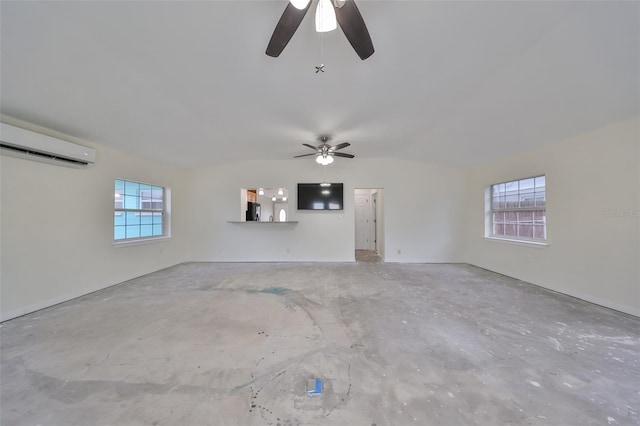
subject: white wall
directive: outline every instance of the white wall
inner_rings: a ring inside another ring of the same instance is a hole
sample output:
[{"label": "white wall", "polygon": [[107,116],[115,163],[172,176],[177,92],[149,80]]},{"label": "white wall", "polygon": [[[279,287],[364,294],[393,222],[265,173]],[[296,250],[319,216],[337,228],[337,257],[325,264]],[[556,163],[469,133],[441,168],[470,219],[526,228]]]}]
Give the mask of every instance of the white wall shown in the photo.
[{"label": "white wall", "polygon": [[[0,302],[2,321],[10,318],[48,306],[188,260],[185,213],[187,208],[186,172],[178,169],[126,154],[4,118],[8,123],[97,148],[97,163],[88,169],[75,169],[4,156],[0,156],[0,196],[2,211],[0,226],[1,243],[0,250]],[[115,177],[172,187],[172,239],[147,244],[122,246],[113,246],[113,198]]]},{"label": "white wall", "polygon": [[[418,162],[391,159],[373,160],[357,158],[353,160],[338,160],[326,169],[326,179],[322,168],[310,159],[296,159],[277,161],[246,161],[192,172],[189,198],[192,202],[189,218],[193,260],[204,261],[331,261],[354,262],[355,236],[353,198],[355,188],[384,188],[385,260],[393,262],[461,262],[461,246],[463,235],[459,225],[463,220],[464,194],[464,175],[462,171]],[[283,187],[289,190],[289,219],[298,224],[227,223],[237,218],[238,189],[242,188]],[[344,183],[345,207],[343,211],[327,212],[297,211],[297,182],[320,182],[324,180]]]},{"label": "white wall", "polygon": [[[478,266],[635,315],[640,315],[640,220],[638,216],[640,180],[639,148],[640,144],[639,119],[614,124],[543,147],[470,170],[467,175],[468,201],[466,261]],[[537,247],[493,241],[484,238],[484,190],[491,184],[541,174],[546,174],[547,194],[548,247]]]},{"label": "white wall", "polygon": [[[97,164],[85,171],[0,156],[0,270],[0,305],[3,320],[185,261],[354,261],[354,225],[353,196],[355,188],[384,188],[379,194],[384,228],[379,234],[382,255],[388,262],[466,262],[629,313],[640,315],[640,207],[639,120],[619,123],[467,171],[396,159],[370,159],[338,160],[325,171],[312,161],[296,160],[242,162],[188,172],[99,146]],[[490,184],[540,174],[547,175],[548,223],[549,246],[544,248],[490,241],[484,238],[484,191]],[[124,178],[172,187],[172,239],[152,243],[121,247],[112,245],[113,179]],[[289,219],[297,224],[261,223],[228,224],[239,219],[240,188],[281,187],[289,189]],[[319,182],[324,180],[345,183],[345,211],[336,212],[297,212],[297,182]],[[71,140],[74,139],[30,126],[25,127]],[[26,124],[8,120],[12,125]]]},{"label": "white wall", "polygon": [[261,209],[260,221],[265,221],[265,222],[269,221],[270,216],[273,216],[274,221],[278,221],[274,214],[273,209],[274,211],[274,203],[270,197],[265,195],[257,195],[257,201],[260,205]]}]

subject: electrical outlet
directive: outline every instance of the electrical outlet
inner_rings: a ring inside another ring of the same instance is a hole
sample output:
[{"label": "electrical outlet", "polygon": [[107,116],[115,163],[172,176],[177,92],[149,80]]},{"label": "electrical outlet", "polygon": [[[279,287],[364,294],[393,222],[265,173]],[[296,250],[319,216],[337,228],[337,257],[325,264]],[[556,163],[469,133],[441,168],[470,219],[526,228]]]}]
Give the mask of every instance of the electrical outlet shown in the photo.
[{"label": "electrical outlet", "polygon": [[402,254],[402,250],[400,249],[398,249],[397,252],[398,255],[401,255]]},{"label": "electrical outlet", "polygon": [[290,251],[289,247],[288,249],[287,247],[286,252],[289,253]]}]

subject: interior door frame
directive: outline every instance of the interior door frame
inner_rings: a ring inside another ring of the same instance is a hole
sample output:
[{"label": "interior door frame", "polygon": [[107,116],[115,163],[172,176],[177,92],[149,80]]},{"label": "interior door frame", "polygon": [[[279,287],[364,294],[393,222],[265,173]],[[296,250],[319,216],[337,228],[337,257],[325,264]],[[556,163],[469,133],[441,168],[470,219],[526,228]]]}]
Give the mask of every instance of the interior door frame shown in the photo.
[{"label": "interior door frame", "polygon": [[384,261],[385,255],[384,244],[384,188],[374,188],[356,187],[354,191],[354,247],[357,247],[356,234],[355,227],[357,227],[356,219],[356,211],[355,200],[356,194],[360,191],[369,191],[369,217],[370,221],[369,226],[369,249],[375,251]]},{"label": "interior door frame", "polygon": [[[355,237],[354,245],[357,250],[371,250],[371,193],[360,191],[369,191],[367,190],[358,189],[354,191],[354,239]],[[362,199],[362,203],[358,201]]]},{"label": "interior door frame", "polygon": [[371,214],[373,225],[373,247],[374,251],[378,252],[378,239],[377,230],[378,232],[377,225],[377,207],[378,191],[371,193]]}]

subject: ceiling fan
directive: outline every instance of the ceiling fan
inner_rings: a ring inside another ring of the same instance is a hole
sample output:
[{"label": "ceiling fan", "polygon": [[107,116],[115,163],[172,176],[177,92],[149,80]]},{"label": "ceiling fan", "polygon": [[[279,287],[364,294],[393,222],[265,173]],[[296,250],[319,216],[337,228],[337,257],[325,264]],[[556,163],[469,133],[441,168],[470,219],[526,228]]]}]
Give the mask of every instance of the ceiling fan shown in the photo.
[{"label": "ceiling fan", "polygon": [[[316,11],[316,32],[323,32],[330,31],[336,28],[336,20],[348,40],[360,58],[364,61],[374,53],[374,48],[368,31],[364,21],[354,1],[350,0],[318,0],[318,5]],[[267,56],[278,57],[284,49],[296,31],[311,5],[312,0],[290,0],[275,28],[266,50]]]},{"label": "ceiling fan", "polygon": [[350,146],[350,143],[346,142],[340,143],[334,146],[332,146],[327,143],[331,138],[328,136],[321,136],[318,138],[321,143],[320,145],[316,146],[304,143],[302,145],[312,149],[316,152],[315,153],[298,155],[293,158],[297,158],[311,156],[316,156],[316,161],[318,164],[325,165],[331,164],[334,160],[333,156],[348,158],[354,158],[355,156],[351,154],[342,153],[337,151]]}]

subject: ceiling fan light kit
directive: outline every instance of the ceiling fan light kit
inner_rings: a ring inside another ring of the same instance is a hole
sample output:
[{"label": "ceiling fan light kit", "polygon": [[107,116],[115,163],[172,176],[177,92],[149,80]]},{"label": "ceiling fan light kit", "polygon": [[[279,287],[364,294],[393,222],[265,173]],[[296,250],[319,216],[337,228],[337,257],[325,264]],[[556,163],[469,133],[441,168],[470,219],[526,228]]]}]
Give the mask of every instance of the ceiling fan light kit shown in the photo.
[{"label": "ceiling fan light kit", "polygon": [[320,155],[316,157],[316,162],[321,165],[325,166],[333,163],[334,160],[332,156],[326,155]]},{"label": "ceiling fan light kit", "polygon": [[337,27],[336,14],[333,6],[329,0],[319,0],[316,10],[315,22],[316,32],[329,32],[335,30]]},{"label": "ceiling fan light kit", "polygon": [[330,137],[328,136],[320,136],[318,139],[321,143],[317,146],[304,143],[302,145],[307,147],[315,151],[315,153],[298,155],[293,158],[297,158],[311,156],[316,156],[315,161],[319,164],[325,166],[333,163],[335,158],[333,157],[354,158],[354,155],[340,152],[336,152],[351,145],[347,142],[343,142],[333,146],[328,144]]},{"label": "ceiling fan light kit", "polygon": [[[331,31],[339,25],[351,45],[360,58],[364,60],[371,56],[374,52],[373,44],[365,23],[354,0],[318,0],[315,19],[316,25],[316,31],[321,32]],[[278,57],[282,52],[298,28],[310,7],[312,2],[308,0],[290,0],[274,30],[266,50],[267,56]]]},{"label": "ceiling fan light kit", "polygon": [[306,8],[310,1],[311,0],[290,0],[290,3],[299,10],[302,10]]}]

